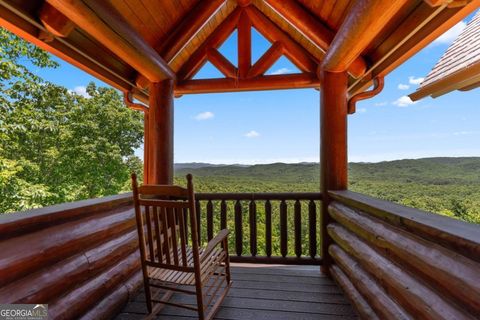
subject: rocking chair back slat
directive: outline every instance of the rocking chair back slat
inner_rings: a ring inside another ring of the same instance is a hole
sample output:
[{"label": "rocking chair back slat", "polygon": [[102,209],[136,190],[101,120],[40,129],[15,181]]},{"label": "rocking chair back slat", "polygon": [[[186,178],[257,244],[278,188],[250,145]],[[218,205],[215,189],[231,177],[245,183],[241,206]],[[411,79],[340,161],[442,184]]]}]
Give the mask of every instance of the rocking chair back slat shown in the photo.
[{"label": "rocking chair back slat", "polygon": [[[147,303],[148,310],[152,311],[153,302],[175,305],[191,309],[191,306],[171,303],[163,299],[159,300],[153,299],[151,287],[188,293],[197,295],[197,308],[192,308],[198,311],[200,319],[209,319],[214,315],[215,305],[211,306],[211,310],[206,316],[205,312],[215,297],[223,300],[230,286],[230,279],[227,242],[228,230],[223,229],[217,237],[213,239],[213,227],[208,233],[209,242],[206,248],[199,248],[199,219],[196,204],[191,174],[187,176],[188,188],[166,185],[137,185],[136,176],[132,174],[132,183],[139,242]],[[215,287],[214,294],[204,293],[204,286],[207,282]],[[189,291],[178,287],[178,285],[186,285],[195,286],[195,291]],[[209,282],[211,277],[223,277],[222,281]],[[204,304],[204,295],[208,296],[208,304]],[[223,288],[222,293],[219,297],[216,292]],[[213,210],[209,209],[211,216]]]}]

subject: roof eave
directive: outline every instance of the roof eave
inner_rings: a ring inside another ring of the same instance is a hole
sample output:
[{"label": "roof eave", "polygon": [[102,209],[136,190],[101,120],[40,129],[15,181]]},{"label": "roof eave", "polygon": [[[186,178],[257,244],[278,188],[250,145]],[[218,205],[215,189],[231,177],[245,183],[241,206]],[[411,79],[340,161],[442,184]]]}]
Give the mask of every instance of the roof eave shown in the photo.
[{"label": "roof eave", "polygon": [[480,82],[480,61],[461,69],[427,85],[421,87],[414,92],[408,95],[412,101],[417,101],[428,96],[435,98],[454,90],[470,90],[477,86],[478,82]]}]

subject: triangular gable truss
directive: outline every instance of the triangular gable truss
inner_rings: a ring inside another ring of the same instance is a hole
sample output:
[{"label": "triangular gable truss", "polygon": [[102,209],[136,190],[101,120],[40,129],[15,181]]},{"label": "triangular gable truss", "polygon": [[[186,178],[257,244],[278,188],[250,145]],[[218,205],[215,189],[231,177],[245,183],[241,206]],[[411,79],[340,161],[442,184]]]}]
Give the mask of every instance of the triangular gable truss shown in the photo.
[{"label": "triangular gable truss", "polygon": [[[319,83],[316,74],[316,69],[319,62],[302,47],[291,38],[253,5],[242,7],[237,7],[212,33],[206,40],[192,55],[180,69],[177,75],[179,91],[181,92],[183,87],[191,88],[198,84],[198,89],[208,84],[226,87],[233,84],[232,91],[238,91],[233,89],[250,88],[249,83],[259,85],[258,89],[265,89],[261,82],[265,82],[266,88],[273,87],[268,83],[273,82],[277,85],[281,82],[281,78],[298,84],[302,87],[318,87]],[[251,60],[251,30],[252,26],[272,44],[270,48],[253,64]],[[238,33],[238,69],[233,64],[217,50],[236,29]],[[288,58],[302,73],[290,75],[267,75],[263,74],[282,56]],[[207,61],[216,67],[226,77],[223,79],[205,79],[191,80]],[[204,89],[198,92],[206,92]]]}]

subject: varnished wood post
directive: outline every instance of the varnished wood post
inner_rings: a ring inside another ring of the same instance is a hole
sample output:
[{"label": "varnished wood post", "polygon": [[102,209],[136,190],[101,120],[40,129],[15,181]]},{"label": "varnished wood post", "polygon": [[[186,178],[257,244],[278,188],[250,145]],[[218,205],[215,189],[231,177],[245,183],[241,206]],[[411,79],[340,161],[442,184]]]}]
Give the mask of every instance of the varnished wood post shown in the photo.
[{"label": "varnished wood post", "polygon": [[329,255],[328,250],[331,240],[327,232],[327,226],[330,221],[330,217],[327,209],[330,201],[328,194],[328,190],[347,190],[348,176],[347,149],[347,83],[348,77],[346,72],[333,73],[325,71],[321,71],[319,75],[321,84],[321,113],[320,111],[321,143],[321,190],[323,198],[322,202],[321,221],[321,236],[322,272],[327,273],[331,264],[331,258]]},{"label": "varnished wood post", "polygon": [[174,113],[173,106],[173,80],[166,80],[159,82],[150,84],[150,93],[149,114],[148,119],[149,123],[148,130],[148,142],[146,146],[150,149],[146,153],[149,158],[147,162],[149,169],[147,170],[148,174],[146,178],[147,183],[152,184],[173,184],[173,117]]}]

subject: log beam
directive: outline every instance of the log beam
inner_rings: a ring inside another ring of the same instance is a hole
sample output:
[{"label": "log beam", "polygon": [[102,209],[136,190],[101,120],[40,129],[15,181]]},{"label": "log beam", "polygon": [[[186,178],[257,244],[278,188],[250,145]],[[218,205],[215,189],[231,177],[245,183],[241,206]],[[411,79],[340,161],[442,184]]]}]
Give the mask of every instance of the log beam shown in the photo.
[{"label": "log beam", "polygon": [[331,240],[327,232],[327,226],[331,221],[328,211],[328,207],[330,200],[328,193],[329,190],[346,190],[348,183],[347,140],[347,92],[348,76],[346,72],[338,73],[334,73],[323,71],[320,75],[320,79],[322,83],[321,90],[320,124],[321,130],[320,162],[321,172],[321,192],[325,197],[322,202],[321,225],[321,229],[322,245],[321,249],[323,261],[322,271],[327,274],[331,263],[331,259],[328,252],[328,248],[331,243]]},{"label": "log beam", "polygon": [[236,78],[237,76],[238,69],[227,59],[216,49],[210,48],[207,52],[207,56],[209,61],[221,72],[227,77],[230,78]]},{"label": "log beam", "polygon": [[321,67],[326,71],[335,72],[342,72],[348,70],[355,60],[358,58],[371,42],[382,30],[386,25],[401,9],[409,0],[388,1],[366,0],[355,2],[349,13],[338,31],[327,52]]},{"label": "log beam", "polygon": [[67,37],[74,28],[75,26],[68,18],[48,3],[45,2],[40,10],[39,14],[39,18],[42,23],[48,31],[55,36],[62,37]]},{"label": "log beam", "polygon": [[210,48],[218,48],[230,35],[235,29],[239,18],[241,13],[241,9],[237,8],[229,15],[207,39],[190,57],[187,61],[181,68],[178,73],[178,80],[184,80],[189,79],[194,76],[207,60],[207,53]]},{"label": "log beam", "polygon": [[253,26],[267,39],[272,43],[278,41],[282,43],[284,47],[284,53],[289,60],[304,72],[308,72],[312,73],[316,72],[318,62],[301,46],[286,34],[263,14],[259,10],[252,6],[249,6],[244,9],[248,14]]},{"label": "log beam", "polygon": [[355,287],[350,280],[338,266],[333,265],[331,269],[331,276],[340,287],[347,296],[352,304],[355,308],[359,315],[361,319],[380,320],[380,319],[365,300]]},{"label": "log beam", "polygon": [[259,76],[263,74],[282,56],[283,52],[283,45],[277,41],[264,53],[252,67],[249,71],[247,75],[248,78]]},{"label": "log beam", "polygon": [[171,62],[174,58],[182,49],[216,13],[219,10],[226,4],[227,0],[210,0],[208,1],[200,1],[181,22],[167,38],[156,46],[155,47],[156,51],[161,53],[161,55],[167,62]]},{"label": "log beam", "polygon": [[156,82],[168,79],[175,79],[175,74],[168,65],[152,47],[121,17],[111,5],[104,1],[94,1],[86,0],[85,2],[72,0],[48,0],[48,2],[78,26],[107,47],[115,54],[134,68],[152,82]]},{"label": "log beam", "polygon": [[416,319],[474,319],[463,308],[444,297],[443,293],[437,292],[406,270],[384,256],[367,244],[357,236],[338,224],[333,223],[328,226],[328,232],[335,241],[336,244],[358,261],[362,268],[369,271],[382,286],[392,299],[396,301],[407,313],[414,315]]},{"label": "log beam", "polygon": [[178,83],[175,89],[175,94],[178,95],[188,94],[211,93],[231,92],[254,91],[286,89],[309,88],[317,88],[321,85],[317,76],[313,74],[292,74],[290,75],[278,75],[260,76],[255,78],[245,79],[210,79],[188,80]]},{"label": "log beam", "polygon": [[[266,5],[267,5],[291,25],[305,35],[307,39],[311,41],[315,45],[325,53],[327,51],[335,36],[335,33],[317,19],[294,0],[265,0]],[[351,75],[356,78],[362,76],[365,72],[367,63],[360,55],[352,63],[348,70]]]},{"label": "log beam", "polygon": [[238,25],[238,31],[237,35],[238,39],[238,48],[237,46],[238,54],[238,60],[239,78],[243,79],[247,77],[248,72],[251,66],[251,22],[245,10],[241,15]]},{"label": "log beam", "polygon": [[173,80],[166,80],[156,83],[151,83],[149,92],[150,96],[148,124],[148,149],[146,153],[148,156],[148,176],[144,178],[147,184],[173,184],[173,116],[174,116],[173,103],[174,96],[173,93]]}]

